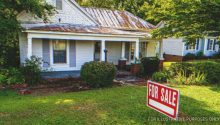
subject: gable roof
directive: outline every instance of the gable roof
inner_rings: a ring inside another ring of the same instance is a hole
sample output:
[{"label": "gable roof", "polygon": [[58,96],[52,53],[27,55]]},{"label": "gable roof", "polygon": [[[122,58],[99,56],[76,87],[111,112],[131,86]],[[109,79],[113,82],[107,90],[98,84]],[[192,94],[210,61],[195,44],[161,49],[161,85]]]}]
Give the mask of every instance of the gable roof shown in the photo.
[{"label": "gable roof", "polygon": [[98,8],[89,7],[85,7],[84,9],[103,27],[109,27],[118,29],[137,30],[144,30],[150,31],[148,30],[152,29],[157,27],[148,22],[134,15],[129,12],[125,11],[114,10]]},{"label": "gable roof", "polygon": [[78,9],[79,10],[84,14],[91,20],[96,24],[98,24],[98,22],[92,17],[91,16],[91,15],[86,12],[75,0],[69,0],[72,4],[76,6]]}]

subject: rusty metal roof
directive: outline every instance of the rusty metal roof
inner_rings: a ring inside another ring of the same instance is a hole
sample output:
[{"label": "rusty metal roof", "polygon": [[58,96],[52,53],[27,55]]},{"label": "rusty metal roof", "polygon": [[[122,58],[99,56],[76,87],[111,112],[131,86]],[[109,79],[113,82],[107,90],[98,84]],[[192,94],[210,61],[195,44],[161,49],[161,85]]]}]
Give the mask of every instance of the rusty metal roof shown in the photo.
[{"label": "rusty metal roof", "polygon": [[90,14],[93,18],[99,22],[101,26],[106,27],[108,27],[120,29],[137,30],[145,30],[149,31],[151,29],[156,28],[155,26],[148,22],[126,11],[112,10],[108,9],[96,8],[89,7],[85,7],[86,12]]},{"label": "rusty metal roof", "polygon": [[129,35],[144,36],[148,37],[149,35],[149,33],[148,32],[144,32],[132,30],[126,30],[110,28],[106,27],[92,26],[79,25],[69,24],[47,24],[49,25],[40,26],[36,26],[28,28],[25,29],[32,30],[45,31],[62,32],[67,32],[78,33],[82,33],[99,34],[103,34],[120,35]]}]

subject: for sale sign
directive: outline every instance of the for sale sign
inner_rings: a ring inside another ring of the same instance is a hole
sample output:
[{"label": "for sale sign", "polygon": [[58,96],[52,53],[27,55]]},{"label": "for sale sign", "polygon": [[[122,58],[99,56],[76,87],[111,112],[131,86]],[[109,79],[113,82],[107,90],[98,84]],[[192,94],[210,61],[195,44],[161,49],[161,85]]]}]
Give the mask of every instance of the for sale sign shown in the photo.
[{"label": "for sale sign", "polygon": [[174,119],[177,120],[179,107],[180,94],[179,90],[174,89],[161,84],[150,81],[148,81],[147,88],[148,88],[147,105],[151,108],[155,110],[168,116],[169,117]]}]

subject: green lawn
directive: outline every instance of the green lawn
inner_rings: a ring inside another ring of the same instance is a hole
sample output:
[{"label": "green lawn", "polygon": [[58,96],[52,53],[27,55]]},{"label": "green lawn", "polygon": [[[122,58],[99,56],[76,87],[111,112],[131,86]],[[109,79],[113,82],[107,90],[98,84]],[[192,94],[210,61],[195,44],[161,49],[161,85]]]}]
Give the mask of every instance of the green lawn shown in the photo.
[{"label": "green lawn", "polygon": [[[145,106],[146,94],[146,87],[117,87],[115,88],[110,88],[99,90],[94,90],[82,92],[66,93],[58,93],[53,95],[47,96],[20,96],[15,93],[11,91],[5,91],[7,92],[0,91],[0,125],[4,124],[9,125],[24,125],[22,124],[31,125],[43,125],[47,124],[56,125],[65,125],[92,124],[96,125],[111,124],[133,125],[134,124],[177,124],[177,122],[170,121],[155,122],[152,118],[158,117],[161,118],[166,118],[166,117],[149,108]],[[185,115],[191,117],[218,117],[219,121],[211,123],[216,124],[220,123],[220,87],[190,86],[176,86],[176,88],[180,89],[181,94],[181,98],[180,111]],[[190,123],[194,124],[199,123],[194,121],[186,123],[182,122],[178,122],[178,123],[186,124]],[[200,122],[204,124],[209,122]]]}]

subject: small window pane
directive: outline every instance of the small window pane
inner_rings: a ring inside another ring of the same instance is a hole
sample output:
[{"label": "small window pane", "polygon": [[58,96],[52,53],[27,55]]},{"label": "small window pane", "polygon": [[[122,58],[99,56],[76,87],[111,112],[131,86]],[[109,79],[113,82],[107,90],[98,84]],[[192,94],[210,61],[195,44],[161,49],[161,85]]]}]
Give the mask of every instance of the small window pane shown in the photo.
[{"label": "small window pane", "polygon": [[56,0],[56,9],[58,10],[62,10],[62,0]]}]

